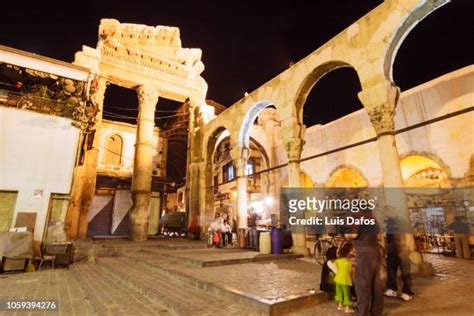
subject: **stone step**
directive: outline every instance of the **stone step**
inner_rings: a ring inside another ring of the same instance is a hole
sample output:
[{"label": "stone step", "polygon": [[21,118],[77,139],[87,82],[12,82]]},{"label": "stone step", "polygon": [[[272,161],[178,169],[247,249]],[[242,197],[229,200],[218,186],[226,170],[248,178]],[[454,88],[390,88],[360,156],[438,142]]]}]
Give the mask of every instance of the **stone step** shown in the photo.
[{"label": "stone step", "polygon": [[[152,300],[160,302],[176,315],[216,315],[220,314],[233,315],[241,315],[245,308],[239,304],[214,295],[197,287],[192,286],[188,283],[164,276],[138,264],[132,259],[125,257],[116,257],[114,258],[100,258],[99,265],[107,274],[114,277],[129,288]],[[257,315],[260,313],[249,311],[244,312],[250,315]]]},{"label": "stone step", "polygon": [[204,258],[198,259],[188,256],[187,258],[186,253],[171,251],[166,252],[152,247],[144,247],[140,251],[164,257],[172,258],[176,260],[200,267],[210,267],[228,265],[233,265],[254,262],[260,262],[295,259],[303,258],[303,255],[299,254],[274,254],[262,255],[257,252],[240,250],[241,249],[218,249],[218,250],[211,248],[204,250],[209,250],[209,253],[214,252],[220,252],[223,254],[233,254],[235,258],[226,258],[224,255],[222,259],[218,256],[214,256],[215,259]]},{"label": "stone step", "polygon": [[[182,282],[206,291],[212,294],[212,297],[219,297],[226,298],[261,314],[270,315],[281,315],[303,308],[316,305],[328,299],[324,293],[311,293],[309,292],[292,294],[285,290],[286,284],[278,290],[286,292],[276,299],[270,300],[260,295],[231,286],[219,280],[208,281],[204,275],[214,267],[204,269],[182,263],[179,258],[171,257],[161,257],[157,254],[148,253],[141,251],[122,255],[132,260],[138,265],[163,276],[169,279]],[[270,274],[268,284],[263,285],[272,291],[272,279]],[[247,275],[239,275],[240,281],[245,278]],[[292,285],[290,281],[288,288]],[[285,260],[294,262],[294,260]],[[260,263],[264,265],[268,263]]]},{"label": "stone step", "polygon": [[208,247],[204,241],[191,241],[181,238],[171,238],[157,237],[155,238],[151,238],[144,242],[132,242],[125,239],[120,239],[112,238],[94,242],[94,245],[88,246],[93,248],[96,257],[107,257],[116,256],[121,253],[138,250],[143,248],[158,249],[171,250],[204,249]]}]

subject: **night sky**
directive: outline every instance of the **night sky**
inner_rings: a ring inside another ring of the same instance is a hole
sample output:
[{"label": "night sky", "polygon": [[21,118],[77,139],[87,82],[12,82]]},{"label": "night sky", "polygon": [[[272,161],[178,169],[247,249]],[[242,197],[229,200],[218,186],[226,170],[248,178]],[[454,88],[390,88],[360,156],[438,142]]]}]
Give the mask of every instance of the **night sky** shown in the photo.
[{"label": "night sky", "polygon": [[[374,8],[382,2],[373,0],[357,1],[344,0],[334,1],[286,1],[285,5],[273,1],[174,1],[82,1],[72,2],[36,1],[32,3],[21,1],[2,2],[0,44],[70,62],[82,45],[96,47],[98,26],[100,18],[114,18],[126,23],[176,26],[180,28],[183,47],[194,47],[203,49],[203,59],[206,69],[203,75],[209,85],[208,98],[228,106],[287,68],[290,62],[297,62]],[[411,32],[402,45],[395,60],[394,69],[394,81],[404,90],[474,62],[472,15],[474,11],[474,0],[454,0],[426,18]],[[357,98],[357,93],[360,89],[357,76],[352,69],[339,69],[322,78],[313,89],[305,106],[304,119],[307,126],[336,119],[362,107]],[[106,110],[114,112],[111,106],[118,107],[137,108],[135,91],[118,88],[109,88],[106,97]],[[171,110],[177,108],[177,103],[160,101],[157,108],[161,110]],[[133,115],[134,111],[124,112]]]}]

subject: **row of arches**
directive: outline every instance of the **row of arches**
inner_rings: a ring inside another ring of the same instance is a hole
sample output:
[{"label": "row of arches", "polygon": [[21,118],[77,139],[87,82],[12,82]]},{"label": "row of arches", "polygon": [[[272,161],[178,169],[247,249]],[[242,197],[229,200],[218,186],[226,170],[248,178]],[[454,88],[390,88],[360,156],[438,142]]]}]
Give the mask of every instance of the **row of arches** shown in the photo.
[{"label": "row of arches", "polygon": [[[246,96],[215,118],[205,123],[199,131],[200,152],[194,161],[200,165],[198,178],[202,188],[199,197],[200,203],[199,207],[204,225],[212,216],[212,193],[208,188],[212,187],[212,157],[220,137],[224,133],[229,137],[231,146],[230,152],[236,171],[236,185],[237,189],[236,206],[239,217],[239,228],[246,227],[247,204],[248,200],[245,167],[249,154],[250,134],[255,122],[263,111],[270,107],[274,108],[276,119],[274,124],[280,128],[270,132],[270,148],[276,148],[275,143],[281,144],[280,149],[284,147],[285,153],[269,153],[271,166],[276,168],[275,163],[282,160],[277,155],[286,155],[287,167],[288,187],[299,187],[310,183],[300,176],[300,165],[301,155],[305,141],[305,130],[303,109],[314,86],[328,73],[342,69],[353,68],[352,75],[358,79],[360,90],[358,98],[366,109],[378,140],[379,151],[386,151],[386,155],[381,157],[384,186],[403,187],[398,150],[394,145],[394,115],[400,91],[393,82],[392,73],[393,62],[401,43],[411,29],[424,17],[448,1],[431,1],[420,0],[409,4],[392,1],[385,2],[327,43],[279,75]],[[347,168],[332,173],[334,177],[328,184],[334,185],[351,181],[352,186],[367,186],[368,182],[361,174],[354,174],[353,169]],[[294,247],[304,248],[304,237],[293,234]],[[395,167],[394,173],[385,171]],[[339,105],[325,105],[330,108]]]},{"label": "row of arches", "polygon": [[[417,154],[401,155],[400,164],[405,188],[447,188],[452,187],[449,172],[449,168],[438,158]],[[367,187],[371,187],[371,184],[361,170],[354,166],[350,165],[342,165],[337,167],[329,173],[327,181],[325,181],[324,186],[329,188],[334,187],[346,188]],[[309,178],[306,174],[304,178]]]},{"label": "row of arches", "polygon": [[[420,1],[406,6],[394,1],[390,1],[381,5],[324,45],[299,62],[293,65],[281,74],[246,96],[235,104],[222,116],[215,118],[207,128],[208,132],[204,137],[204,148],[207,144],[207,137],[210,137],[222,127],[228,128],[233,137],[235,143],[244,147],[248,146],[249,126],[254,122],[260,111],[269,106],[276,108],[281,121],[290,125],[309,126],[319,123],[327,123],[337,118],[337,114],[317,120],[320,114],[310,109],[306,115],[303,110],[305,104],[312,103],[317,96],[318,92],[308,100],[316,85],[321,81],[325,81],[328,74],[338,79],[343,77],[349,84],[348,90],[340,94],[350,94],[351,98],[344,98],[352,103],[347,105],[346,114],[364,107],[357,96],[357,92],[367,89],[385,81],[393,83],[393,65],[398,51],[403,41],[411,30],[424,18],[438,8],[448,2],[444,0],[436,1]],[[334,104],[323,104],[326,113],[330,113],[332,109],[340,107],[336,99]],[[224,121],[229,117],[240,118],[238,126]],[[322,82],[326,89],[331,88],[331,79],[326,82]],[[293,133],[299,135],[299,131]]]}]

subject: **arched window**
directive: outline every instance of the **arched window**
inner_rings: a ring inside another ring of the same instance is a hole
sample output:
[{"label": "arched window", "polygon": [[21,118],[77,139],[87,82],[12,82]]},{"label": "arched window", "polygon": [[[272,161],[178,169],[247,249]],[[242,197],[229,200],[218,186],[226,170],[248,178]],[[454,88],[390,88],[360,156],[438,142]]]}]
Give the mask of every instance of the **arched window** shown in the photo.
[{"label": "arched window", "polygon": [[120,135],[116,134],[107,137],[105,144],[105,149],[103,163],[106,164],[111,164],[118,165],[122,164],[123,139]]},{"label": "arched window", "polygon": [[359,170],[349,167],[341,167],[334,171],[326,183],[326,187],[331,188],[336,187],[345,188],[368,187],[367,181]]},{"label": "arched window", "polygon": [[437,162],[428,157],[420,155],[411,155],[401,159],[400,164],[405,187],[410,188],[441,188],[450,187],[450,181],[448,175],[441,165]]}]

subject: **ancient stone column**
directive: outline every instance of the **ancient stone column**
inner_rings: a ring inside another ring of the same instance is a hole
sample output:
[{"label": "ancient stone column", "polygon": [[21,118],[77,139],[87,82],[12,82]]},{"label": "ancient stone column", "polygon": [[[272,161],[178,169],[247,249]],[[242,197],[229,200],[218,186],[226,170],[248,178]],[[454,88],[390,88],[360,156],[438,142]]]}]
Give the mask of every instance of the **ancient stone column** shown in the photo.
[{"label": "ancient stone column", "polygon": [[[288,158],[288,180],[290,188],[301,188],[300,173],[300,161],[304,143],[305,143],[303,139],[299,138],[292,138],[287,141],[286,146]],[[306,245],[306,238],[304,228],[302,227],[297,228],[293,227],[292,230],[293,247],[292,249],[294,253],[298,254],[302,254],[305,256],[309,256],[310,254],[309,250]],[[305,216],[302,213],[301,216]]]},{"label": "ancient stone column", "polygon": [[235,168],[236,181],[237,191],[237,210],[238,224],[237,228],[247,228],[248,226],[247,220],[248,208],[247,204],[248,198],[247,183],[247,179],[245,173],[246,166],[249,156],[249,151],[247,148],[243,148],[239,146],[235,146],[231,151],[231,157],[233,160],[233,164]]},{"label": "ancient stone column", "polygon": [[148,86],[140,86],[137,91],[139,102],[139,109],[137,125],[137,135],[135,147],[135,152],[132,185],[132,194],[133,206],[130,214],[131,226],[129,238],[134,241],[143,241],[147,239],[148,233],[149,210],[152,175],[152,158],[155,145],[153,141],[155,121],[154,116],[159,93],[154,87]]},{"label": "ancient stone column", "polygon": [[198,163],[199,170],[198,179],[199,197],[198,195],[199,203],[199,210],[201,218],[201,226],[205,232],[210,224],[214,219],[213,198],[213,193],[212,180],[213,176],[212,171],[212,165],[210,161],[202,161]]},{"label": "ancient stone column", "polygon": [[97,107],[99,111],[96,116],[95,127],[94,133],[85,137],[93,137],[92,148],[85,153],[83,165],[78,167],[75,176],[71,196],[71,201],[68,209],[67,220],[67,226],[68,236],[74,239],[78,238],[81,239],[87,237],[88,221],[88,214],[91,203],[95,193],[99,146],[100,133],[103,109],[104,97],[107,85],[107,81],[103,78],[98,77],[95,85],[91,90],[92,95],[91,100]]},{"label": "ancient stone column", "polygon": [[[395,137],[395,110],[399,99],[400,91],[398,87],[388,81],[384,81],[372,87],[359,92],[359,98],[365,107],[377,135],[379,152],[382,171],[382,179],[385,192],[386,214],[390,217],[396,219],[400,229],[406,232],[410,231],[410,219],[407,204],[407,197],[404,188],[404,184],[401,171],[400,160]],[[402,237],[402,242],[405,249],[410,251],[414,249],[414,242],[412,233],[405,233]]]},{"label": "ancient stone column", "polygon": [[199,164],[196,162],[190,162],[187,167],[187,176],[186,181],[188,188],[189,186],[189,191],[187,199],[189,200],[189,213],[191,214],[195,213],[200,214],[200,209],[199,190],[200,186],[199,185]]},{"label": "ancient stone column", "polygon": [[192,214],[196,212],[197,208],[195,204],[193,206],[193,200],[195,201],[198,196],[195,192],[196,180],[191,180],[196,178],[196,172],[193,172],[190,166],[193,160],[193,155],[192,148],[193,150],[194,127],[194,114],[195,108],[193,103],[188,100],[186,102],[188,106],[189,119],[188,124],[187,146],[186,161],[186,175],[185,198],[185,205],[187,221],[188,230],[191,222]]}]

